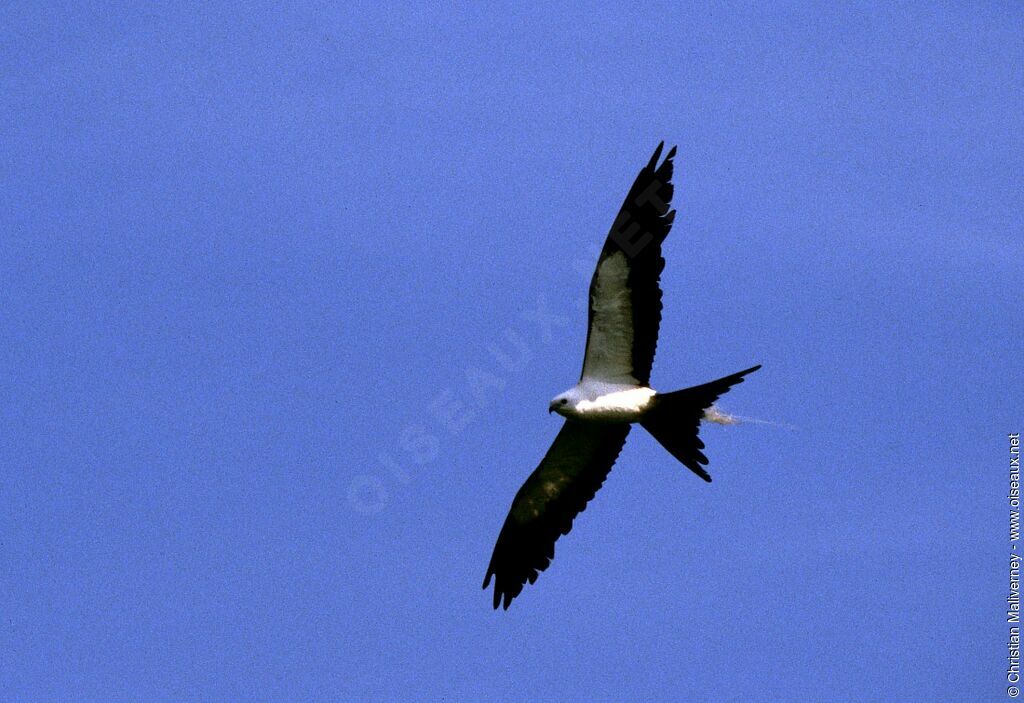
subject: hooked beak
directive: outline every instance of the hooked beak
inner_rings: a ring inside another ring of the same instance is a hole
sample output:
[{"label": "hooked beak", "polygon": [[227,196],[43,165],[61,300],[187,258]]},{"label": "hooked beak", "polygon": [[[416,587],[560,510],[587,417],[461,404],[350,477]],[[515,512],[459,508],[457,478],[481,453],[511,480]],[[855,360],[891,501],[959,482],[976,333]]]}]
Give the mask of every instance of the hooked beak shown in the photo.
[{"label": "hooked beak", "polygon": [[554,402],[549,404],[549,410],[548,408],[549,416],[553,411],[554,413],[555,406]]}]

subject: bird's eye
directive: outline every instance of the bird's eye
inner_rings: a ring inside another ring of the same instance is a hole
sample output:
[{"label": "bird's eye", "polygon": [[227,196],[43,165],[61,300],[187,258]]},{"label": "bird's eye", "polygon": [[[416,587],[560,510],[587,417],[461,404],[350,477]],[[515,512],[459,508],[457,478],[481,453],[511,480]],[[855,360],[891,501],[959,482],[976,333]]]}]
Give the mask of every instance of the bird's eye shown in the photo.
[{"label": "bird's eye", "polygon": [[564,405],[568,403],[567,399],[561,399],[560,402],[561,405]]}]

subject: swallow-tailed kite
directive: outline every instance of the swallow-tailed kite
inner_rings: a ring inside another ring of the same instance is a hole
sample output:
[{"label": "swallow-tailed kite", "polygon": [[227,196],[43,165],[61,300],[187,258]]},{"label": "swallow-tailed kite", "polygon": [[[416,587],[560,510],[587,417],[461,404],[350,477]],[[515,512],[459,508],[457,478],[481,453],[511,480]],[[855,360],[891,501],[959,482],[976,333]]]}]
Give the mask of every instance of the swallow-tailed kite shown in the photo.
[{"label": "swallow-tailed kite", "polygon": [[659,165],[663,142],[634,182],[607,237],[590,284],[588,332],[581,378],[577,385],[552,399],[549,409],[567,418],[549,451],[518,492],[499,535],[483,585],[485,590],[494,576],[493,607],[505,607],[551,563],[556,540],[571,530],[573,521],[600,488],[620,452],[633,423],[639,423],[678,460],[704,480],[710,482],[703,442],[698,437],[700,421],[717,399],[760,365],[705,384],[668,393],[658,393],[649,386],[662,309],[659,276],[665,264],[660,247],[670,230],[676,212],[671,209],[674,146]]}]

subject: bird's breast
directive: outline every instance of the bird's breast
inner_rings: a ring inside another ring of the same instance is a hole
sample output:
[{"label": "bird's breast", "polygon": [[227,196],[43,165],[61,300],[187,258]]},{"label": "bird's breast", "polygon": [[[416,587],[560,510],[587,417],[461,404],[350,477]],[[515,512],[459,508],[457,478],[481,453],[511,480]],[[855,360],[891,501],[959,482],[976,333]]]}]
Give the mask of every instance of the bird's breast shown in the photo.
[{"label": "bird's breast", "polygon": [[602,393],[591,398],[579,401],[574,408],[578,417],[583,419],[598,421],[633,422],[639,420],[648,408],[655,393],[653,389],[642,387],[635,387],[624,390],[619,390]]}]

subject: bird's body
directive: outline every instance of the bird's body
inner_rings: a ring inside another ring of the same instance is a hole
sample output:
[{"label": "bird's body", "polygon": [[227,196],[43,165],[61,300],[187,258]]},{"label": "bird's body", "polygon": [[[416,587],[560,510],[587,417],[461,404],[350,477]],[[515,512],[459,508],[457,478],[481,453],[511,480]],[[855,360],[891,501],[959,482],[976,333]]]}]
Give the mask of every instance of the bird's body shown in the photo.
[{"label": "bird's body", "polygon": [[579,384],[554,399],[549,409],[571,419],[581,422],[620,422],[633,423],[639,421],[650,406],[656,392],[651,388],[637,385],[608,382],[584,377]]},{"label": "bird's body", "polygon": [[679,461],[707,482],[712,479],[703,468],[708,462],[698,435],[700,423],[717,398],[759,366],[702,385],[668,393],[658,393],[650,387],[650,374],[656,346],[662,307],[659,277],[665,263],[660,250],[676,214],[669,207],[674,188],[671,183],[674,147],[659,165],[663,145],[659,145],[647,166],[641,170],[608,234],[590,285],[588,331],[580,382],[552,400],[549,409],[567,419],[543,460],[518,491],[497,541],[484,583],[484,589],[495,578],[494,605],[508,607],[512,600],[550,564],[558,537],[571,531],[573,520],[596,494],[617,458],[634,423],[641,425]]}]

